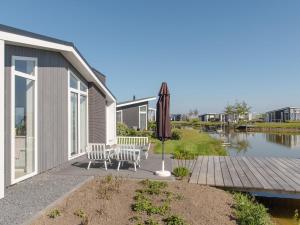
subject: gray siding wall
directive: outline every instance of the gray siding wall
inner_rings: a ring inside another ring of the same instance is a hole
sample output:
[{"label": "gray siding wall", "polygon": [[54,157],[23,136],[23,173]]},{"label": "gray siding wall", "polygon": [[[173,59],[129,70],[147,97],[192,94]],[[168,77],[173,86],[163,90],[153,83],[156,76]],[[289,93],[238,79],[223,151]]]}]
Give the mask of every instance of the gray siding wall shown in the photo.
[{"label": "gray siding wall", "polygon": [[6,120],[5,127],[6,131],[5,142],[5,178],[6,186],[10,185],[11,161],[10,147],[11,133],[11,86],[10,82],[11,72],[11,59],[12,55],[19,56],[34,57],[38,58],[38,123],[38,173],[42,172],[54,167],[68,160],[68,89],[68,67],[79,74],[60,53],[37,49],[8,45],[5,46],[5,89],[6,96],[5,103],[5,110]]},{"label": "gray siding wall", "polygon": [[148,109],[148,102],[143,102],[145,103],[140,103],[132,105],[121,107],[117,107],[117,111],[120,110],[122,110],[123,114],[123,123],[127,125],[128,127],[132,128],[134,127],[139,128],[139,106],[146,105]]},{"label": "gray siding wall", "polygon": [[105,96],[94,84],[90,83],[89,86],[89,118],[89,142],[92,143],[106,143],[106,100]]}]

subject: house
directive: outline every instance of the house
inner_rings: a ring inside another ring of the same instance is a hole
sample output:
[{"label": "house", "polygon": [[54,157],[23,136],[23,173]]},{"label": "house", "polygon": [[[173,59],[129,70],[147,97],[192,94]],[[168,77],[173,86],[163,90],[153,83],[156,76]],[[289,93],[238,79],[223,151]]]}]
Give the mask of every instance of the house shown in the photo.
[{"label": "house", "polygon": [[204,113],[206,114],[199,115],[199,117],[200,121],[209,122],[217,121],[224,122],[225,122],[225,114],[219,113]]},{"label": "house", "polygon": [[181,114],[171,114],[171,121],[179,121],[183,120],[183,115]]},{"label": "house", "polygon": [[117,122],[126,124],[129,127],[138,130],[147,130],[148,126],[148,120],[149,122],[148,115],[149,101],[157,100],[156,99],[156,97],[149,97],[138,99],[137,100],[134,95],[133,100],[122,102],[117,103],[117,110],[116,114]]},{"label": "house", "polygon": [[84,154],[88,142],[103,142],[109,145],[116,143],[116,99],[105,84],[105,76],[98,71],[92,68],[72,43],[6,26],[0,24],[0,198],[4,197],[4,188],[24,180]]},{"label": "house", "polygon": [[266,122],[280,122],[295,121],[300,120],[300,107],[287,107],[279,109],[278,109],[266,112]]}]

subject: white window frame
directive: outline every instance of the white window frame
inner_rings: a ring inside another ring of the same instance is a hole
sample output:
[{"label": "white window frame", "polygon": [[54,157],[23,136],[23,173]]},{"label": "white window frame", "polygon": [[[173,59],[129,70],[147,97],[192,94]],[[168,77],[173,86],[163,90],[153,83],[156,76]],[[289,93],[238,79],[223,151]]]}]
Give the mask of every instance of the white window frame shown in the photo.
[{"label": "white window frame", "polygon": [[[89,118],[89,113],[88,92],[88,88],[74,72],[69,68],[68,71],[68,160],[71,160],[78,157],[83,155],[86,154],[86,151],[80,152],[80,146],[81,148],[80,137],[80,117],[81,119],[80,110],[80,98],[81,96],[85,96],[87,100],[86,104],[87,104],[87,112],[86,123],[87,124],[86,139],[88,144],[89,140],[89,122],[88,124]],[[78,142],[78,149],[79,153],[75,155],[71,155],[72,150],[71,149],[71,112],[70,105],[71,107],[70,101],[72,92],[77,94],[78,95],[77,102],[77,108],[78,112],[77,116],[78,116],[77,120],[78,128],[78,132],[77,136]],[[70,79],[71,73],[77,80],[77,89],[70,87]],[[86,92],[80,90],[80,83],[84,85],[86,88]]]},{"label": "white window frame", "polygon": [[[34,57],[12,56],[11,64],[11,184],[14,184],[29,178],[37,174],[38,172],[38,123],[37,125],[38,119],[38,59]],[[31,173],[15,179],[15,132],[14,134],[15,128],[15,76],[17,76],[32,80],[35,82],[34,91],[34,96],[35,104],[34,108],[35,112],[34,117],[34,133],[35,131],[34,138],[35,139],[34,144],[34,171]],[[15,70],[15,60],[33,61],[35,62],[34,75],[31,75]]]},{"label": "white window frame", "polygon": [[[149,129],[148,128],[148,105],[146,104],[147,105],[143,105],[139,106],[139,129],[141,129],[140,118],[140,114],[146,114],[146,126],[145,130]],[[141,107],[146,107],[146,111],[145,112],[140,110]]]},{"label": "white window frame", "polygon": [[123,110],[117,110],[116,113],[121,112],[121,121],[119,122],[123,123]]},{"label": "white window frame", "polygon": [[5,140],[4,137],[6,133],[4,124],[5,122],[5,111],[4,113],[5,105],[5,55],[5,44],[4,40],[0,40],[0,199],[4,197],[5,193],[5,180],[5,176],[4,159],[4,155],[5,143],[4,145]]}]

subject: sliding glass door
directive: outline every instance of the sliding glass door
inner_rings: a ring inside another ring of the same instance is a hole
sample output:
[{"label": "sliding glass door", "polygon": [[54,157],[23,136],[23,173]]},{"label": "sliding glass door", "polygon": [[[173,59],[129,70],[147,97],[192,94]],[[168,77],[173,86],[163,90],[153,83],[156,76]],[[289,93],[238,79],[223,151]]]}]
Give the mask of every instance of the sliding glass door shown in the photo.
[{"label": "sliding glass door", "polygon": [[36,109],[37,100],[36,83],[36,59],[20,57],[13,57],[12,80],[12,113],[13,117],[12,126],[13,131],[12,134],[12,140],[11,144],[12,148],[12,183],[15,183],[33,175],[37,172],[37,155],[36,118],[37,114]]},{"label": "sliding glass door", "polygon": [[82,154],[85,152],[88,140],[88,116],[87,91],[87,87],[75,74],[70,71],[69,76],[69,81],[70,111],[69,116],[70,114],[69,122],[70,120],[70,125],[69,129],[70,135],[70,151],[69,158],[72,158]]}]

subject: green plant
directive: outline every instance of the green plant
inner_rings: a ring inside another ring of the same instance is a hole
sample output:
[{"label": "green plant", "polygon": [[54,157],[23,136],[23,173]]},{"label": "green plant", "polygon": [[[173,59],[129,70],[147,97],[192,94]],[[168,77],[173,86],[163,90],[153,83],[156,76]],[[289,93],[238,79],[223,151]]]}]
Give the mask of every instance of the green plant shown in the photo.
[{"label": "green plant", "polygon": [[182,138],[182,134],[180,130],[178,129],[173,129],[171,132],[171,140],[181,140]]},{"label": "green plant", "polygon": [[59,209],[55,208],[56,209],[52,209],[48,214],[48,217],[53,219],[57,217],[61,216],[62,213],[61,212]]},{"label": "green plant", "polygon": [[173,175],[174,173],[175,177],[182,179],[185,177],[189,176],[190,172],[188,168],[184,167],[178,167],[173,170]]},{"label": "green plant", "polygon": [[128,135],[130,131],[130,129],[128,128],[126,124],[122,123],[117,123],[117,135],[120,136],[128,136]]},{"label": "green plant", "polygon": [[114,193],[119,193],[120,189],[121,181],[122,181],[121,179],[117,177],[113,177],[112,175],[107,175],[101,182],[99,188],[97,192],[100,199],[105,199],[110,200]]},{"label": "green plant", "polygon": [[160,206],[154,206],[150,199],[143,194],[141,193],[137,193],[137,194],[135,197],[135,202],[132,206],[132,210],[138,212],[145,212],[149,215],[156,214],[164,215],[169,211],[170,207],[168,203],[169,202],[165,202]]},{"label": "green plant", "polygon": [[188,225],[184,220],[184,219],[179,216],[175,215],[173,215],[169,217],[165,219],[164,218],[165,225]]},{"label": "green plant", "polygon": [[182,149],[181,149],[179,150],[178,150],[173,153],[173,157],[176,159],[187,160],[191,160],[195,158],[195,154],[193,152]]},{"label": "green plant", "polygon": [[145,225],[159,225],[159,222],[156,220],[152,218],[150,218],[145,221]]},{"label": "green plant", "polygon": [[261,204],[257,203],[254,198],[246,194],[239,193],[235,193],[233,196],[235,201],[235,216],[239,225],[272,225],[272,223],[269,215],[266,208]]},{"label": "green plant", "polygon": [[157,195],[161,193],[163,189],[167,187],[167,183],[166,182],[158,181],[151,181],[147,179],[148,180],[143,180],[141,183],[146,187],[141,191],[144,192],[145,192],[151,195]]},{"label": "green plant", "polygon": [[82,210],[84,209],[78,209],[74,212],[74,216],[75,215],[81,218],[86,218],[87,216],[87,214]]}]

